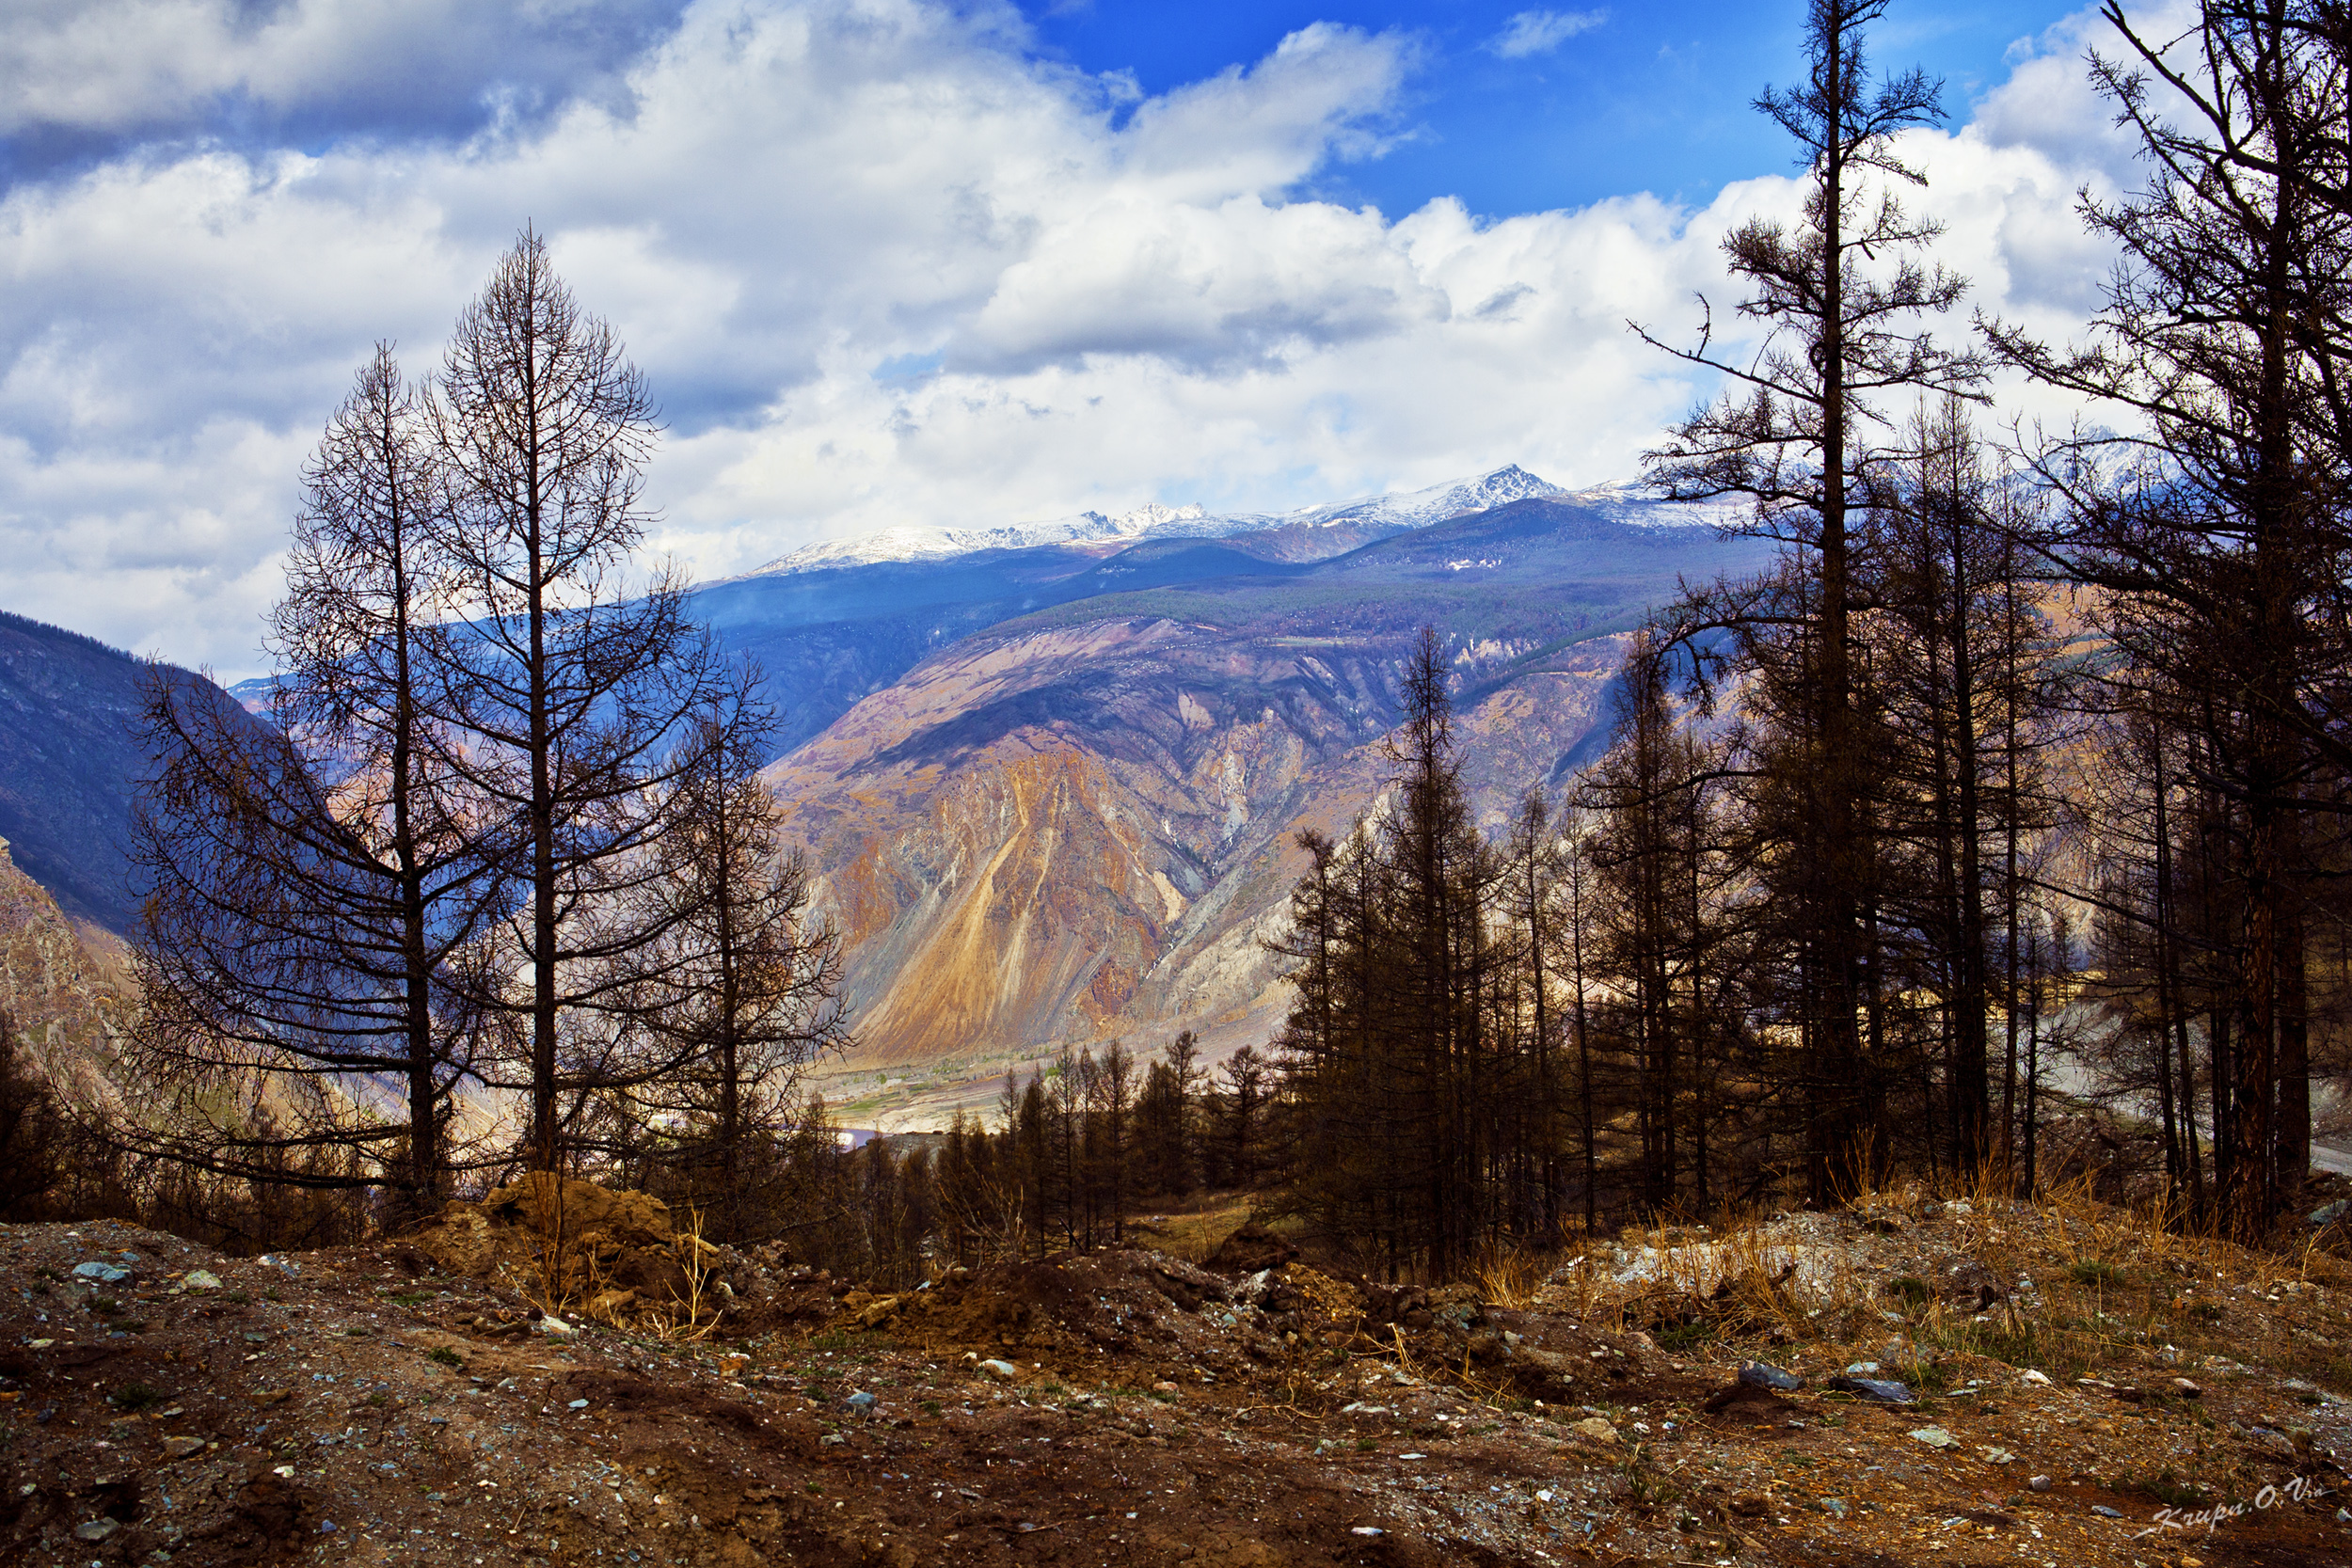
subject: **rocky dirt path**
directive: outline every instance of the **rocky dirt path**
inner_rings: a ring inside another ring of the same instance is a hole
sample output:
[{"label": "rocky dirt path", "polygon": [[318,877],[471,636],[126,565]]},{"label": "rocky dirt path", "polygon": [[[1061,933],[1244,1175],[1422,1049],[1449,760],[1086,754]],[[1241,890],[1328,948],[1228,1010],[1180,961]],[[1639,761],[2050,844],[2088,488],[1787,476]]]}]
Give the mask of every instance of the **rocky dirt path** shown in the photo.
[{"label": "rocky dirt path", "polygon": [[[1546,1564],[1565,1562],[2119,1565],[2352,1564],[2336,1452],[2352,1450],[2352,1408],[2322,1389],[2250,1370],[2200,1370],[2192,1392],[2157,1372],[2049,1382],[1990,1358],[1953,1365],[1950,1387],[1914,1405],[1885,1406],[1825,1388],[1846,1349],[1788,1346],[1789,1392],[1735,1381],[1729,1350],[1661,1351],[1650,1337],[1561,1307],[1505,1309],[1465,1293],[1368,1292],[1295,1266],[1232,1281],[1150,1252],[1111,1253],[946,1275],[923,1291],[878,1297],[819,1275],[730,1259],[740,1339],[678,1343],[596,1327],[551,1328],[514,1291],[437,1272],[404,1246],[239,1260],[129,1227],[0,1227],[0,1563],[350,1563],[567,1568],[628,1564]],[[2159,1512],[2201,1483],[2249,1505],[2214,1528],[2165,1529]]]}]

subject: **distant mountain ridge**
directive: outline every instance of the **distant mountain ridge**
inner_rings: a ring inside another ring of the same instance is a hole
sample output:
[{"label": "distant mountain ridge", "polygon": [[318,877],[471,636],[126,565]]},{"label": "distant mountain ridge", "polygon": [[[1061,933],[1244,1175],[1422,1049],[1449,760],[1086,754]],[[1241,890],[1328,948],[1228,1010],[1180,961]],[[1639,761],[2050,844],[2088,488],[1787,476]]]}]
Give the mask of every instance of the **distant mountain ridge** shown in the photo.
[{"label": "distant mountain ridge", "polygon": [[1327,530],[1349,522],[1395,531],[1423,526],[1455,515],[1533,497],[1567,494],[1559,486],[1513,465],[1484,474],[1407,492],[1383,494],[1308,506],[1284,514],[1210,514],[1198,503],[1174,508],[1154,502],[1115,516],[1089,510],[1068,518],[979,529],[907,527],[850,539],[812,544],[755,570],[747,577],[777,576],[896,562],[940,560],[989,550],[1014,550],[1060,546],[1115,546],[1156,538],[1224,539],[1284,530]]},{"label": "distant mountain ridge", "polygon": [[[1223,516],[1165,507],[1090,523],[997,531],[922,531],[796,552],[766,569],[697,589],[694,610],[730,648],[758,661],[782,719],[771,753],[781,756],[819,734],[859,700],[885,689],[922,659],[991,627],[1042,614],[1061,625],[1099,615],[1209,619],[1261,612],[1289,594],[1294,631],[1313,629],[1327,614],[1361,622],[1364,594],[1381,597],[1380,620],[1410,613],[1494,634],[1552,641],[1646,608],[1676,575],[1662,561],[1713,544],[1723,509],[1661,501],[1636,484],[1606,484],[1573,493],[1515,465],[1419,491],[1324,504],[1287,514]],[[1507,541],[1485,524],[1508,516],[1518,534]],[[1557,607],[1534,601],[1562,589]]]}]

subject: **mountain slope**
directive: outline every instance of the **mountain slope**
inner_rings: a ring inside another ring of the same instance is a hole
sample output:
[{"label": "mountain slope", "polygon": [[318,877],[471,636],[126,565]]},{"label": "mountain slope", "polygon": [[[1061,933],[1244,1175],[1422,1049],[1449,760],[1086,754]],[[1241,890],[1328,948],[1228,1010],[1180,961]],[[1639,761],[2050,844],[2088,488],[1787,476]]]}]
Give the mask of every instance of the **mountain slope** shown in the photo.
[{"label": "mountain slope", "polygon": [[[1634,525],[1570,498],[1534,498],[1391,537],[1306,567],[1258,564],[1178,584],[1093,595],[1007,621],[930,656],[767,771],[847,943],[849,990],[866,1059],[874,1064],[979,1063],[1123,1035],[1146,1044],[1190,1026],[1223,1047],[1265,1037],[1285,1001],[1263,941],[1276,933],[1303,859],[1294,841],[1303,826],[1339,833],[1379,795],[1391,770],[1381,742],[1399,717],[1398,676],[1421,625],[1442,627],[1454,663],[1465,774],[1483,821],[1497,828],[1530,784],[1554,780],[1601,728],[1626,624],[1682,579],[1754,569],[1765,547],[1700,527]],[[1211,546],[1139,546],[1144,565]]]},{"label": "mountain slope", "polygon": [[[1304,858],[1294,842],[1301,827],[1338,833],[1380,793],[1391,769],[1380,742],[1398,715],[1397,682],[1410,636],[1305,646],[1166,621],[1117,621],[981,639],[930,660],[767,773],[819,879],[818,898],[847,937],[850,992],[865,1057],[880,1064],[974,1060],[1122,1035],[1152,1039],[1190,1026],[1232,1042],[1264,1036],[1282,1002],[1263,940],[1274,934]],[[1612,635],[1510,674],[1468,705],[1459,724],[1473,799],[1491,824],[1597,723],[1624,640]]]},{"label": "mountain slope", "polygon": [[148,766],[139,730],[141,661],[83,636],[11,614],[0,613],[0,835],[10,842],[16,864],[53,895],[64,912],[121,934],[136,919],[127,876],[132,797]]}]

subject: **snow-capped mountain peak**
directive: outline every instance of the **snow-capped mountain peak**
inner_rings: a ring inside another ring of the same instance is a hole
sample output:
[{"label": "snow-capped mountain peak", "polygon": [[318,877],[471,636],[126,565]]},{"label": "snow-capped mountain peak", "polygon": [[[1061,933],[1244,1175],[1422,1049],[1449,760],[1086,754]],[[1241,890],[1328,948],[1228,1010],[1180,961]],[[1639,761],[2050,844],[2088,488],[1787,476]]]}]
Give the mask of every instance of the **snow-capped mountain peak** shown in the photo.
[{"label": "snow-capped mountain peak", "polygon": [[760,577],[881,563],[937,560],[984,550],[1028,548],[1058,545],[1117,545],[1152,537],[1222,538],[1293,525],[1327,526],[1347,522],[1407,530],[1532,497],[1564,495],[1564,489],[1513,464],[1488,473],[1404,493],[1391,493],[1310,506],[1285,514],[1212,514],[1197,502],[1175,508],[1154,501],[1112,516],[1091,510],[1063,518],[979,529],[901,527],[853,539],[826,541],[802,547],[746,575]]}]

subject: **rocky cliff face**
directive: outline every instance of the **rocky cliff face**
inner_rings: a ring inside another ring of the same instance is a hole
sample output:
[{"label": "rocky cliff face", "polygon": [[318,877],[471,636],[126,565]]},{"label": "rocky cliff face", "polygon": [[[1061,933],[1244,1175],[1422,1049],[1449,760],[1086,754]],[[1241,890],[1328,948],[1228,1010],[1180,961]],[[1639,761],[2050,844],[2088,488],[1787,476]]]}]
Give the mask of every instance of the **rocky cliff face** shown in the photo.
[{"label": "rocky cliff face", "polygon": [[[1263,942],[1279,930],[1303,859],[1294,841],[1304,826],[1339,833],[1378,796],[1390,770],[1380,742],[1394,721],[1406,636],[1282,638],[1154,618],[1033,629],[967,641],[931,658],[769,771],[818,879],[819,902],[843,929],[862,1056],[872,1065],[985,1061],[1120,1037],[1148,1047],[1188,1026],[1223,1047],[1265,1037],[1285,1002]],[[1608,636],[1518,667],[1511,648],[1463,646],[1456,661],[1468,689],[1460,723],[1466,774],[1483,815],[1495,822],[1593,731],[1623,640]]]}]

